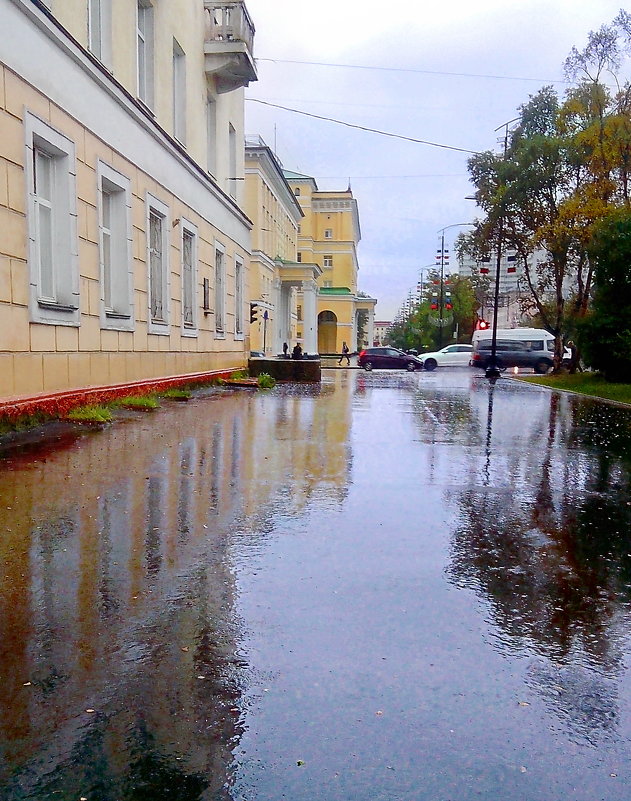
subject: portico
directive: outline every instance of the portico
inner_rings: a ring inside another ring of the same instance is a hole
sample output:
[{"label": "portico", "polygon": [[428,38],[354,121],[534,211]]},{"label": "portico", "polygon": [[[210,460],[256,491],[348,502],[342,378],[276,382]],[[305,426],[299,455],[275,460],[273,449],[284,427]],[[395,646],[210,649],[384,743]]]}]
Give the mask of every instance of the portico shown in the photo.
[{"label": "portico", "polygon": [[291,347],[294,343],[290,342],[291,332],[292,292],[296,291],[301,294],[302,319],[300,323],[301,338],[300,343],[304,352],[313,355],[318,353],[317,324],[317,279],[322,273],[320,266],[314,263],[304,263],[277,261],[278,273],[278,278],[275,283],[275,288],[277,295],[277,323],[273,341],[276,353],[281,353],[284,341]]}]

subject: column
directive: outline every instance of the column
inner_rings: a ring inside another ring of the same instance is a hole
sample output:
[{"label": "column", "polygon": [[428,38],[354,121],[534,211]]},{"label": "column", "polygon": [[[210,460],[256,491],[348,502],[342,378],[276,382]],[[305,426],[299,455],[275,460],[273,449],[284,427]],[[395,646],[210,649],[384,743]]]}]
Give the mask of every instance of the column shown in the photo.
[{"label": "column", "polygon": [[311,355],[318,353],[317,322],[317,285],[315,281],[311,280],[302,282],[303,303],[303,351]]},{"label": "column", "polygon": [[368,310],[367,331],[368,347],[372,347],[374,340],[374,316],[375,318],[374,310],[374,306],[371,306]]}]

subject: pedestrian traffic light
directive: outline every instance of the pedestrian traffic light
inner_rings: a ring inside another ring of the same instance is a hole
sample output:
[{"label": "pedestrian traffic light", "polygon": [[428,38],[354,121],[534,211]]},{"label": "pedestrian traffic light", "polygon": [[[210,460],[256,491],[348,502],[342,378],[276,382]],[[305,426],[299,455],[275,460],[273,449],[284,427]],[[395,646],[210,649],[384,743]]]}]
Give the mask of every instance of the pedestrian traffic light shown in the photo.
[{"label": "pedestrian traffic light", "polygon": [[250,303],[250,324],[257,322],[258,318],[259,305],[256,303]]}]

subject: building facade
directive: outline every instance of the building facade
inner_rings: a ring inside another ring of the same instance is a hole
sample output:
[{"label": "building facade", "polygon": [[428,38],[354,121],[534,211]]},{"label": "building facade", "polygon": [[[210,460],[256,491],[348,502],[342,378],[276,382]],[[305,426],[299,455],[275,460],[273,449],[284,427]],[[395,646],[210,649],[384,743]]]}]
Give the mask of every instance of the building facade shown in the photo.
[{"label": "building facade", "polygon": [[8,0],[0,5],[0,28],[3,32],[0,76],[0,399],[232,368],[244,365],[248,349],[247,307],[251,223],[244,211],[243,88],[256,78],[253,57],[254,28],[243,3],[202,0]]},{"label": "building facade", "polygon": [[[515,251],[508,249],[500,255],[499,272],[499,290],[497,319],[499,328],[513,328],[528,320],[522,313],[520,303],[522,293],[528,294],[523,286],[524,270]],[[460,256],[458,262],[458,274],[464,277],[479,276],[488,278],[488,286],[486,292],[482,293],[478,299],[480,304],[478,310],[479,317],[492,323],[494,315],[494,301],[495,283],[498,266],[496,252],[492,252],[478,262],[470,256]],[[533,262],[537,257],[536,253],[532,258]]]},{"label": "building facade", "polygon": [[[322,271],[318,264],[297,262],[298,233],[304,216],[298,201],[284,175],[280,161],[260,137],[247,137],[245,152],[245,186],[246,190],[245,211],[253,221],[250,293],[251,309],[250,341],[252,350],[269,355],[281,354],[285,343],[290,351],[297,340],[297,325],[301,327],[301,345],[306,352],[317,353],[316,282]],[[305,321],[303,311],[305,297],[311,297],[311,320]],[[301,303],[296,302],[300,293]]]},{"label": "building facade", "polygon": [[[359,267],[357,250],[361,235],[357,202],[350,188],[344,191],[320,191],[312,177],[285,170],[285,176],[304,214],[299,233],[297,260],[302,264],[316,264],[322,269],[316,280],[317,292],[317,349],[320,354],[341,352],[343,342],[347,343],[352,351],[357,347],[372,342],[376,299],[358,295],[358,277]],[[311,306],[309,299],[303,298],[302,318],[308,320]],[[361,343],[358,342],[358,332],[361,326],[364,330]],[[297,335],[300,340],[303,335],[299,321]]]},{"label": "building facade", "polygon": [[392,325],[392,321],[374,321],[374,327],[373,340],[372,345],[379,346],[386,344],[386,339],[388,332]]}]

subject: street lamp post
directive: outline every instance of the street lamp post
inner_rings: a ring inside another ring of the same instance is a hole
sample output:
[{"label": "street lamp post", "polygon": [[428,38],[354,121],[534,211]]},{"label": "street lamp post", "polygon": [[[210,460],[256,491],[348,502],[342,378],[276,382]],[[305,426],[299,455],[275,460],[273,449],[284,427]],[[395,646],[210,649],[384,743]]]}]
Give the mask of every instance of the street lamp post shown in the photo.
[{"label": "street lamp post", "polygon": [[[503,240],[503,214],[500,206],[500,211],[497,244],[496,273],[495,277],[494,298],[494,309],[491,346],[491,356],[485,372],[486,377],[494,379],[500,376],[497,357],[497,325],[499,298],[500,280],[501,255]],[[497,131],[504,127],[503,148],[503,158],[506,159],[508,144],[508,139],[509,125],[520,118],[515,118],[499,126],[494,130]]]}]

